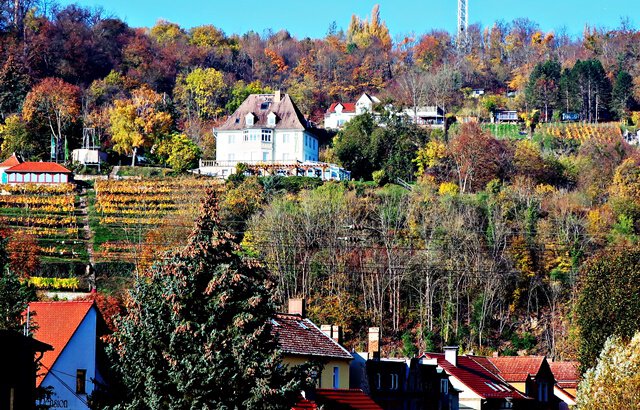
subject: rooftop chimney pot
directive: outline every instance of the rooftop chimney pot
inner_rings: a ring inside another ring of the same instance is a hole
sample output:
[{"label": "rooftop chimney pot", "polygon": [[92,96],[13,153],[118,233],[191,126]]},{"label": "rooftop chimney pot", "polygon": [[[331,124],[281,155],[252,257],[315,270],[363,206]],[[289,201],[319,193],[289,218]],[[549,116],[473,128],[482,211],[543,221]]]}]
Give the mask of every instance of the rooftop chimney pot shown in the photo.
[{"label": "rooftop chimney pot", "polygon": [[294,314],[299,315],[303,318],[307,317],[306,316],[306,303],[305,299],[299,298],[291,298],[293,299],[289,299],[288,308],[288,313],[290,314]]},{"label": "rooftop chimney pot", "polygon": [[458,346],[444,346],[443,349],[445,353],[445,360],[454,366],[457,366],[458,350]]}]

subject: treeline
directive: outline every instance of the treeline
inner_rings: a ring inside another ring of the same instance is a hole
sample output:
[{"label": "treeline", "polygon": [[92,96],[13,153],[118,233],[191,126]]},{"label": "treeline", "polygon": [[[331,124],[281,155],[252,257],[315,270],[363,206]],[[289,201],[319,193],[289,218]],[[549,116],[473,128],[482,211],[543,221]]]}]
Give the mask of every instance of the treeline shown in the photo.
[{"label": "treeline", "polygon": [[[450,113],[487,119],[496,108],[508,108],[527,113],[537,109],[547,120],[566,112],[578,112],[583,120],[594,121],[625,118],[633,111],[640,87],[633,79],[638,77],[638,32],[625,23],[613,30],[588,28],[580,39],[561,33],[544,33],[531,20],[500,21],[489,27],[470,26],[466,50],[459,52],[450,33],[440,30],[402,37],[394,41],[376,7],[365,20],[354,16],[345,31],[332,24],[324,38],[295,38],[285,31],[259,33],[226,34],[212,24],[186,29],[164,20],[149,28],[133,28],[117,18],[76,5],[64,6],[32,0],[17,0],[0,4],[0,114],[4,123],[1,132],[3,156],[16,150],[31,158],[49,158],[52,135],[60,147],[66,137],[69,150],[82,144],[82,128],[93,128],[103,147],[131,157],[137,149],[165,146],[153,151],[158,160],[180,169],[188,168],[198,156],[215,157],[212,129],[250,93],[280,89],[291,94],[304,114],[321,123],[325,109],[334,101],[351,101],[365,90],[379,96],[385,104],[409,107],[437,104]],[[468,98],[474,88],[486,92],[482,98]]]},{"label": "treeline", "polygon": [[[407,189],[376,178],[376,182],[327,183],[315,188],[282,177],[241,177],[229,182],[221,207],[224,218],[248,254],[263,260],[276,277],[278,299],[304,296],[311,301],[310,311],[317,322],[343,325],[348,345],[358,348],[366,339],[366,326],[379,325],[384,329],[387,350],[409,355],[413,348],[432,350],[453,342],[483,354],[498,350],[505,354],[540,353],[565,359],[581,357],[590,366],[609,334],[632,334],[640,323],[634,313],[640,306],[634,297],[607,302],[617,314],[616,321],[590,301],[605,282],[610,294],[628,294],[636,289],[634,267],[618,271],[614,266],[627,249],[635,249],[639,231],[638,151],[619,138],[590,139],[569,147],[525,138],[520,141],[495,139],[476,124],[464,124],[445,142],[440,134],[424,135],[424,147],[416,158],[419,165],[418,182]],[[614,269],[619,276],[614,282],[607,279]],[[357,118],[352,126],[362,127]]]}]

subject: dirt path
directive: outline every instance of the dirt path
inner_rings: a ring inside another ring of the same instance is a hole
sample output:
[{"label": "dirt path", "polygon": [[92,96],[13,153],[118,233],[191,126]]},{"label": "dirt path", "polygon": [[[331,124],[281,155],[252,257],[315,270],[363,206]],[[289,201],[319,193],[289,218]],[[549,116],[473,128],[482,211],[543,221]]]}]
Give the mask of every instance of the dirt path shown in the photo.
[{"label": "dirt path", "polygon": [[92,231],[89,224],[88,205],[88,197],[86,187],[81,191],[78,210],[78,215],[82,221],[84,236],[89,263],[87,264],[85,274],[92,290],[96,288],[95,265],[95,261],[93,245],[94,240]]}]

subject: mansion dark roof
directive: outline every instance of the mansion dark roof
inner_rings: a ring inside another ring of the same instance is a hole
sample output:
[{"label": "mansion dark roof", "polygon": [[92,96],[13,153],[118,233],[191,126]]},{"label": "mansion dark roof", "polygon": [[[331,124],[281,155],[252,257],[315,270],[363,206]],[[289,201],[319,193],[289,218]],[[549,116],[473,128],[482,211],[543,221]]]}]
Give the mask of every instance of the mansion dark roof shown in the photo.
[{"label": "mansion dark roof", "polygon": [[[251,94],[229,118],[217,130],[242,130],[246,128],[270,128],[292,130],[307,130],[309,127],[308,122],[301,113],[291,98],[288,94],[283,94],[278,102],[275,94]],[[246,116],[251,113],[254,117],[254,125],[246,127]],[[276,116],[276,122],[275,126],[268,124],[268,115],[273,112]]]},{"label": "mansion dark roof", "polygon": [[352,356],[347,350],[321,331],[315,324],[309,320],[298,315],[290,314],[278,314],[272,321],[272,333],[277,335],[279,345],[285,355],[310,356],[351,360]]}]

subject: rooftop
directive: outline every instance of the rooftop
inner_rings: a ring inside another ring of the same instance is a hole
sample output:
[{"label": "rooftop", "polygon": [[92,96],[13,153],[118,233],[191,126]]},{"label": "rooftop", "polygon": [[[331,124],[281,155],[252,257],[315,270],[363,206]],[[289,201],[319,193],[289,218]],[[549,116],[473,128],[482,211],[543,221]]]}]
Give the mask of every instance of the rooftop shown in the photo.
[{"label": "rooftop", "polygon": [[508,382],[521,382],[526,381],[529,376],[534,377],[538,374],[546,359],[544,356],[504,356],[500,357],[488,357],[486,358],[493,366],[497,370],[494,372]]},{"label": "rooftop", "polygon": [[492,369],[483,366],[483,361],[476,357],[467,355],[457,357],[457,366],[454,366],[445,359],[445,354],[441,353],[426,353],[424,356],[428,359],[436,359],[438,365],[444,369],[449,375],[457,379],[471,390],[483,398],[488,399],[527,399],[527,397],[518,391],[499,377],[492,373]]},{"label": "rooftop", "polygon": [[298,315],[288,314],[278,314],[272,321],[272,332],[277,335],[279,344],[282,350],[285,354],[307,356],[325,357],[349,360],[353,358],[349,352],[330,337],[326,335],[311,321]]},{"label": "rooftop", "polygon": [[[293,130],[305,130],[309,128],[307,121],[288,94],[283,94],[278,102],[277,94],[250,94],[240,106],[218,129],[221,130],[242,130],[246,128],[269,128]],[[268,125],[268,115],[273,112],[276,116],[276,126]],[[254,122],[252,126],[246,127],[246,117],[249,113],[254,115]]]},{"label": "rooftop", "polygon": [[0,164],[0,168],[12,167],[22,163],[22,160],[17,154],[13,153],[13,154],[1,163]]},{"label": "rooftop", "polygon": [[50,162],[22,162],[4,171],[8,173],[15,172],[23,172],[46,173],[71,173],[71,171],[66,168],[58,163]]},{"label": "rooftop", "polygon": [[57,301],[55,302],[33,302],[29,304],[30,313],[35,315],[33,320],[38,328],[34,331],[34,336],[40,341],[52,346],[53,350],[44,354],[41,361],[43,373],[39,374],[36,383],[38,387],[46,375],[55,363],[57,359],[73,336],[79,326],[93,305],[93,301]]},{"label": "rooftop", "polygon": [[577,388],[580,378],[579,363],[576,361],[564,361],[562,362],[549,362],[551,370],[558,385],[564,389],[569,388],[573,389]]}]

